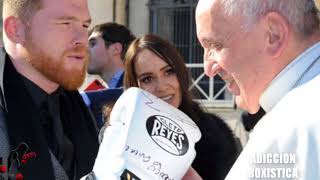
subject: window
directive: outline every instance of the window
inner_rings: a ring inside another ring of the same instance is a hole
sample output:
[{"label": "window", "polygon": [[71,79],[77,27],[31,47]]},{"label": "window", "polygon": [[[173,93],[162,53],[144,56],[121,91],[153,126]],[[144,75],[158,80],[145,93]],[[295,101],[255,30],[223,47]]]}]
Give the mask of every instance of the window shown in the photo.
[{"label": "window", "polygon": [[198,95],[199,100],[203,100],[212,104],[213,101],[225,101],[230,101],[229,107],[230,106],[234,107],[233,98],[227,90],[225,90],[225,84],[219,76],[212,78],[205,77],[203,70],[203,49],[197,39],[196,33],[195,14],[195,10],[198,0],[150,0],[148,5],[150,12],[150,32],[158,35],[170,41],[177,47],[184,58],[193,80],[193,84],[189,89],[196,95]]}]

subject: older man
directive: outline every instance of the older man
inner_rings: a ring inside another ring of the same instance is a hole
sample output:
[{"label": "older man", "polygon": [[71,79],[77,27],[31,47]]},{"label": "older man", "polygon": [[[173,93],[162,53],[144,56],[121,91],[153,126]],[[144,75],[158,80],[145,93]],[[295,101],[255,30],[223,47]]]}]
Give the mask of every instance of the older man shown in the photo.
[{"label": "older man", "polygon": [[77,90],[84,80],[88,59],[87,29],[90,23],[90,17],[86,0],[4,0],[3,5],[4,48],[0,54],[1,81],[0,136],[0,156],[7,167],[7,171],[0,174],[12,179],[22,176],[26,179],[58,180],[79,179],[91,170],[98,148],[97,132],[93,120]]},{"label": "older man", "polygon": [[320,34],[318,14],[314,1],[309,0],[200,0],[197,7],[196,13],[197,33],[199,40],[205,51],[204,58],[204,68],[207,75],[212,77],[218,74],[228,83],[228,88],[236,97],[237,105],[252,113],[257,112],[260,106],[268,113],[255,127],[246,146],[228,175],[226,179],[275,178],[287,178],[318,179],[320,175],[319,169],[320,165],[320,113],[319,109],[320,95]]}]

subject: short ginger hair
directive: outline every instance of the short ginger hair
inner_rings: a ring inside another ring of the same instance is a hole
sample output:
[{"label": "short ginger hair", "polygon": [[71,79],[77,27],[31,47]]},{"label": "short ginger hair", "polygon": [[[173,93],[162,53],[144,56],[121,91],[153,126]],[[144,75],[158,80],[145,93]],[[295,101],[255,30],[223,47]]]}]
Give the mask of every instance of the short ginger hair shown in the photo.
[{"label": "short ginger hair", "polygon": [[13,16],[20,19],[24,22],[25,22],[33,16],[35,12],[36,12],[41,8],[42,4],[42,0],[3,0],[3,18],[11,16]]}]

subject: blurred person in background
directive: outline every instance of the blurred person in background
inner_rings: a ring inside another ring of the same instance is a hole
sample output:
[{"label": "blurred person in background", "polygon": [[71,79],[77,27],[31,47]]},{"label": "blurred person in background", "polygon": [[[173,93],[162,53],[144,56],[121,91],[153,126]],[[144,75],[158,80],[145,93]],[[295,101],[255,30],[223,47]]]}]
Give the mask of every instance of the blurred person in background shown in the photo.
[{"label": "blurred person in background", "polygon": [[124,73],[123,68],[124,63],[123,60],[124,56],[129,45],[135,38],[129,29],[122,25],[112,22],[108,22],[110,23],[105,23],[94,26],[89,32],[90,61],[87,70],[89,74],[100,75],[102,79],[106,82],[109,88],[118,88],[122,87]]},{"label": "blurred person in background", "polygon": [[[129,45],[135,38],[129,29],[122,25],[113,22],[109,22],[94,26],[89,32],[89,37],[90,59],[89,64],[87,70],[89,74],[100,75],[103,80],[107,83],[108,87],[104,88],[100,84],[93,86],[92,84],[88,87],[101,87],[96,90],[88,88],[83,92],[81,92],[82,97],[93,114],[96,120],[98,128],[101,128],[103,124],[102,110],[103,104],[110,102],[115,102],[122,93],[123,76],[124,74],[123,67],[124,63],[123,61],[124,55]],[[100,81],[96,80],[92,83],[95,84]]]}]

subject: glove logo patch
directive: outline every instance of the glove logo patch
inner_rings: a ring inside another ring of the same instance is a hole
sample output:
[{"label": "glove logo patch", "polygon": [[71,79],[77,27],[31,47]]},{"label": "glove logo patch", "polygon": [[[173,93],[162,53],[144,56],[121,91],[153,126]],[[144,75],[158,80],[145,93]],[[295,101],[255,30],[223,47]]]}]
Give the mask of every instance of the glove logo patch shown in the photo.
[{"label": "glove logo patch", "polygon": [[183,155],[187,152],[189,147],[189,143],[186,135],[182,128],[175,122],[167,117],[159,115],[155,115],[148,118],[146,124],[147,130],[150,136],[154,142],[164,150],[170,153],[171,154],[178,156],[182,156]]}]

